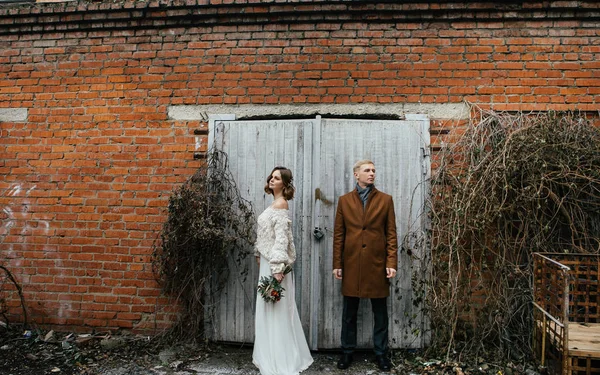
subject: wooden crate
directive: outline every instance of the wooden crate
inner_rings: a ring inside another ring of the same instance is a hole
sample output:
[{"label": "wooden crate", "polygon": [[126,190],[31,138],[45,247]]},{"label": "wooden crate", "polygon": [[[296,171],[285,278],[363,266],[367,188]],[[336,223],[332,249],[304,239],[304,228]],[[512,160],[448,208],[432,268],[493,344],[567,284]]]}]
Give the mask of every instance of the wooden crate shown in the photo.
[{"label": "wooden crate", "polygon": [[588,254],[570,254],[534,253],[534,276],[533,280],[534,296],[534,350],[541,366],[546,367],[550,373],[569,375],[600,375],[600,314],[598,308],[598,271],[600,264],[600,256]]}]

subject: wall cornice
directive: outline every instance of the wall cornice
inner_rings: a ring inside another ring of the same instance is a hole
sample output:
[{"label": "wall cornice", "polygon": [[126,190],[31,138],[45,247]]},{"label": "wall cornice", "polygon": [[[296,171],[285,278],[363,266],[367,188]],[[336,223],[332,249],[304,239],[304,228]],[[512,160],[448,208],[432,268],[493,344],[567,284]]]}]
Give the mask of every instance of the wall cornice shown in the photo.
[{"label": "wall cornice", "polygon": [[0,35],[31,33],[64,32],[192,27],[209,27],[217,25],[234,25],[367,22],[400,23],[444,22],[448,23],[467,22],[505,22],[529,20],[538,21],[573,20],[600,21],[600,3],[588,1],[490,1],[468,2],[446,1],[411,1],[315,0],[311,1],[293,0],[275,0],[258,2],[251,0],[164,0],[147,2],[135,1],[111,2],[18,3],[10,3],[0,6]]}]

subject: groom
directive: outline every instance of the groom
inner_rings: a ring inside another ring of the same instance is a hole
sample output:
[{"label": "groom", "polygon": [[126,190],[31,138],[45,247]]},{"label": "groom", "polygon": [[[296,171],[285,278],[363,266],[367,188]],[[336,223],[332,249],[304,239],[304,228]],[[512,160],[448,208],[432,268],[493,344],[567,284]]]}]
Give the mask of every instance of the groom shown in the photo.
[{"label": "groom", "polygon": [[353,170],[357,188],[339,198],[335,220],[333,250],[333,273],[336,279],[342,279],[343,308],[341,342],[343,353],[337,364],[338,369],[346,369],[351,365],[357,342],[357,315],[360,298],[370,298],[374,319],[373,339],[377,365],[381,371],[390,371],[391,365],[388,356],[388,325],[387,298],[389,294],[390,279],[396,275],[397,263],[397,242],[394,207],[392,196],[379,191],[374,187],[375,169],[373,162],[362,159],[355,164]]}]

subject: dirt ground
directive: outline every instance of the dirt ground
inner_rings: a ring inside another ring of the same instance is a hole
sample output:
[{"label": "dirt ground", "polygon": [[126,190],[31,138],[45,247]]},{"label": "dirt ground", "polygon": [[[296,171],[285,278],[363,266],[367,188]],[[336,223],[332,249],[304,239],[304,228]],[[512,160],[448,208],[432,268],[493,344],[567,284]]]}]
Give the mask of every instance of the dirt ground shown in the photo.
[{"label": "dirt ground", "polygon": [[[168,345],[158,340],[142,336],[125,335],[57,333],[50,331],[24,331],[16,329],[7,330],[0,327],[0,375],[190,375],[202,374],[221,375],[229,374],[252,375],[260,375],[251,360],[252,346],[229,345],[213,343],[202,345]],[[394,351],[391,358],[394,367],[391,373],[412,375],[423,374],[452,374],[457,375],[480,374],[509,375],[518,374],[537,375],[532,366],[527,364],[510,363],[502,366],[494,365],[480,359],[477,364],[469,366],[456,363],[446,363],[439,360],[421,358],[419,351]],[[355,355],[355,362],[348,370],[338,370],[336,364],[338,352],[313,352],[314,363],[301,375],[372,375],[381,374],[373,361],[371,352],[360,352]]]}]

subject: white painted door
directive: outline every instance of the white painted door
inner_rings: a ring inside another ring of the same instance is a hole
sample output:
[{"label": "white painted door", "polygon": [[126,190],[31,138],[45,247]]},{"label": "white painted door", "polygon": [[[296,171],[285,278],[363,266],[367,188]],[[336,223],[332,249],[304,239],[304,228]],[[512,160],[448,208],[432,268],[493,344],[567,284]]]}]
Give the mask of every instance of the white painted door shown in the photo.
[{"label": "white painted door", "polygon": [[[408,229],[422,228],[423,210],[429,173],[429,141],[428,120],[398,121],[323,119],[320,124],[320,155],[313,182],[319,190],[320,199],[315,202],[316,226],[322,227],[327,235],[325,240],[315,244],[320,260],[319,301],[318,348],[337,348],[340,344],[342,307],[341,282],[331,277],[333,231],[336,205],[338,197],[354,189],[355,185],[352,168],[356,160],[367,159],[374,161],[376,169],[376,185],[378,189],[393,196],[395,207],[399,247]],[[413,261],[406,251],[400,251],[398,275],[393,281],[388,306],[390,321],[390,347],[395,348],[418,348],[425,345],[427,338],[423,336],[425,322],[420,312],[414,305],[411,281],[412,275],[420,273],[419,263]],[[358,343],[360,347],[372,348],[372,317],[370,301],[362,299],[359,314]]]},{"label": "white painted door", "polygon": [[[314,120],[242,121],[220,121],[211,121],[210,142],[228,154],[230,169],[242,196],[251,202],[257,216],[272,203],[272,197],[263,192],[267,177],[275,166],[285,166],[293,171],[296,190],[295,199],[289,203],[294,227],[294,240],[298,253],[294,268],[296,280],[296,301],[303,301],[308,298],[308,291],[304,286],[311,282],[306,275],[310,275],[310,252],[302,250],[311,247],[310,231],[305,229],[312,227],[310,202],[311,190],[305,186],[310,183],[312,153],[312,132]],[[218,341],[243,342],[253,343],[254,339],[254,315],[258,269],[253,256],[249,255],[245,263],[249,271],[247,276],[241,276],[235,263],[231,261],[231,268],[234,268],[223,291],[218,294],[221,298],[208,308],[210,320],[207,329],[209,336]],[[311,305],[304,303],[298,306],[304,330],[308,332]]]},{"label": "white painted door", "polygon": [[[422,212],[427,191],[427,181],[429,177],[429,121],[425,118],[401,121],[325,119],[298,120],[236,121],[232,118],[212,120],[210,127],[210,142],[228,153],[232,172],[243,196],[253,202],[257,215],[272,202],[263,190],[266,178],[275,165],[284,165],[293,171],[297,197],[290,203],[298,258],[295,268],[296,286],[296,299],[305,333],[312,349],[338,348],[340,344],[342,297],[340,291],[341,284],[331,275],[333,222],[338,197],[355,188],[352,167],[358,159],[370,159],[375,163],[377,171],[376,187],[394,197],[399,245],[410,227],[412,231],[424,225]],[[249,258],[250,273],[244,281],[233,276],[212,312],[211,338],[222,341],[253,342],[253,318],[257,269]],[[390,316],[390,347],[395,348],[416,348],[425,346],[428,339],[423,333],[427,324],[418,309],[413,306],[411,275],[422,272],[405,250],[399,253],[399,273],[392,285],[392,294],[388,301]],[[369,301],[361,301],[359,313],[358,346],[368,348],[372,346],[372,319]],[[325,236],[318,241],[313,235],[314,228],[321,228]]]}]

